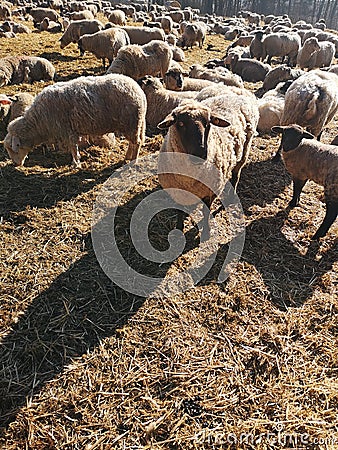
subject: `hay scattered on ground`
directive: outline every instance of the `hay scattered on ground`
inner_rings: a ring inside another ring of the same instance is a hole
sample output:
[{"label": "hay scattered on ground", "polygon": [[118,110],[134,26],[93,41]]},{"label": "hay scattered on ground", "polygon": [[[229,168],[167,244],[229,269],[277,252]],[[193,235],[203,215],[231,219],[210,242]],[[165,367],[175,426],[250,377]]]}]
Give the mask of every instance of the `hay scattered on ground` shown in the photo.
[{"label": "hay scattered on ground", "polygon": [[[337,314],[338,306],[337,221],[319,245],[308,240],[323,219],[322,189],[311,182],[305,187],[300,206],[289,212],[285,210],[291,195],[290,178],[281,164],[273,164],[269,159],[278,147],[278,137],[256,137],[250,161],[244,170],[239,188],[247,228],[244,250],[235,270],[223,284],[215,281],[227,251],[227,243],[221,244],[213,270],[192,290],[167,298],[144,298],[129,294],[112,283],[103,273],[94,255],[90,236],[92,209],[96,196],[105,180],[121,166],[127,143],[119,138],[113,151],[92,147],[82,153],[83,167],[79,172],[69,166],[70,156],[40,149],[30,156],[26,167],[15,170],[2,149],[0,155],[1,308],[0,313],[0,391],[1,447],[7,450],[32,449],[258,449],[304,448],[309,449],[336,449],[338,445],[338,388]],[[59,35],[35,34],[1,41],[0,55],[22,54],[46,56],[55,64],[60,81],[77,76],[102,73],[101,62],[88,54],[80,58],[74,44],[61,51],[58,42]],[[135,204],[158,188],[157,178],[141,182],[122,202],[116,232],[122,248],[137,266],[138,254],[130,245],[126,227]],[[186,228],[188,241],[185,253],[172,264],[157,268],[158,273],[179,274],[193,259],[199,242],[192,221],[187,221]],[[186,67],[193,62],[203,62],[223,54],[228,43],[218,36],[208,36],[207,43],[214,43],[214,51],[194,49],[186,51]],[[150,237],[157,242],[163,242],[176,221],[169,211],[154,221]],[[14,94],[17,90],[38,93],[46,84],[1,87],[0,93]],[[147,140],[142,153],[143,157],[159,150],[162,136]],[[322,136],[327,143],[338,133],[337,119]],[[227,217],[224,212],[217,216],[218,224],[226,226]],[[138,264],[140,272],[155,269]]]}]

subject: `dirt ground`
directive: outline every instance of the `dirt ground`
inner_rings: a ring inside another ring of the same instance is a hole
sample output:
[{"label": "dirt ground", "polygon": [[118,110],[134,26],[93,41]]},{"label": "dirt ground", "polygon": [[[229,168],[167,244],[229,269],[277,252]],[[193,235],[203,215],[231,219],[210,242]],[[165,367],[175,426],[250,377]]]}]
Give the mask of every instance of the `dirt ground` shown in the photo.
[{"label": "dirt ground", "polygon": [[[34,151],[23,168],[15,168],[1,146],[0,159],[1,307],[0,312],[0,448],[8,450],[29,449],[273,449],[338,449],[338,305],[337,220],[321,243],[311,243],[310,238],[324,218],[323,189],[310,181],[305,187],[299,208],[287,210],[291,194],[291,180],[282,163],[273,163],[270,158],[279,146],[279,137],[256,136],[247,166],[243,170],[238,192],[244,214],[245,240],[241,257],[225,281],[217,283],[218,275],[231,243],[229,236],[223,234],[211,271],[191,289],[165,297],[155,294],[144,297],[129,293],[109,280],[101,268],[94,253],[91,237],[92,209],[103,184],[122,165],[127,141],[119,138],[112,150],[92,146],[81,153],[82,170],[72,169],[69,155],[42,149]],[[114,230],[122,252],[136,271],[144,275],[176,278],[196,257],[200,243],[191,219],[185,225],[187,244],[181,256],[167,264],[149,263],[140,258],[130,239],[128,228],[135,206],[159,188],[157,176],[144,179],[121,197]],[[80,58],[75,44],[60,50],[60,34],[34,33],[13,39],[1,39],[0,56],[22,54],[47,57],[55,65],[60,82],[82,75],[103,74],[101,62],[88,54]],[[214,45],[212,52],[197,47],[186,52],[186,66],[223,55],[228,44],[221,36],[209,35],[206,42]],[[160,248],[166,247],[168,233],[176,223],[173,213],[167,210],[153,220],[148,237]],[[19,91],[38,93],[46,84],[1,87],[0,93],[13,94]],[[146,140],[140,156],[149,157],[160,149],[162,135]],[[337,116],[324,133],[322,140],[329,143],[338,132]],[[222,210],[215,218],[220,227],[227,227],[227,214]],[[262,83],[246,84],[252,90]]]}]

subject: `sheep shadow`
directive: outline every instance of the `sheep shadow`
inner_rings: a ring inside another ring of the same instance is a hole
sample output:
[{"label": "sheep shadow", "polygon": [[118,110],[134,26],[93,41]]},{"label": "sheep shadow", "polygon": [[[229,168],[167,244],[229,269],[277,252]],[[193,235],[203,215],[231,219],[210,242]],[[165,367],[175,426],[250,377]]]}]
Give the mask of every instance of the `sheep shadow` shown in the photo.
[{"label": "sheep shadow", "polygon": [[[147,300],[147,297],[132,293],[120,287],[105,275],[96,257],[92,240],[92,233],[83,237],[83,250],[85,254],[54,280],[47,289],[37,295],[12,327],[10,333],[3,338],[0,344],[0,428],[5,432],[7,426],[14,420],[19,409],[26,404],[26,400],[39,393],[46,383],[62,372],[72,359],[82,355],[98,346],[103,339],[118,334],[118,329],[123,327]],[[161,264],[145,260],[132,245],[131,238],[128,234],[128,228],[134,209],[150,193],[147,191],[137,195],[117,209],[113,228],[115,237],[119,250],[129,265],[142,275],[155,278],[155,284],[160,284],[171,266],[171,262]],[[166,210],[149,229],[149,240],[159,249],[168,247],[167,232],[175,227],[176,217],[172,210]],[[188,232],[185,252],[195,246],[197,241],[194,232]],[[163,228],[165,235],[159,232],[159,223],[166,224]],[[112,213],[108,212],[108,222],[110,223]],[[114,254],[109,261],[115,265]],[[94,231],[102,221],[92,227]],[[124,273],[124,277],[128,278],[128,273]],[[26,261],[29,265],[29,254]]]},{"label": "sheep shadow", "polygon": [[[122,158],[121,161],[100,170],[68,170],[66,161],[64,161],[66,168],[65,172],[56,171],[52,173],[49,171],[33,171],[29,174],[9,164],[1,168],[0,198],[2,199],[0,206],[0,216],[15,223],[16,220],[21,220],[20,215],[28,206],[35,208],[52,208],[60,201],[66,201],[71,199],[82,193],[88,192],[98,184],[103,183],[116,170],[124,164]],[[62,156],[69,162],[69,155]],[[51,162],[51,167],[56,168]],[[60,163],[60,157],[57,162]]]},{"label": "sheep shadow", "polygon": [[65,55],[59,52],[44,52],[40,54],[40,57],[42,57],[49,60],[51,63],[61,61],[64,62],[73,62],[73,61],[78,59],[79,58],[75,56]]}]

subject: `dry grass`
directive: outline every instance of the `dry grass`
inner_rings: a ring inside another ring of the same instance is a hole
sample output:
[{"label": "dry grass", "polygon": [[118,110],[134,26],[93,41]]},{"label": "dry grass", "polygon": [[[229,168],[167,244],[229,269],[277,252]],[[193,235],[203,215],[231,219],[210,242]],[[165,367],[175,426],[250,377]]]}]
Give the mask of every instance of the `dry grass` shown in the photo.
[{"label": "dry grass", "polygon": [[[82,154],[83,168],[80,172],[69,167],[70,156],[36,150],[30,157],[25,168],[15,169],[1,149],[0,158],[1,239],[0,390],[1,448],[8,450],[29,449],[279,449],[283,448],[338,449],[338,369],[337,222],[318,246],[308,240],[323,219],[322,189],[310,182],[304,190],[300,207],[288,213],[285,209],[291,194],[290,178],[281,164],[272,164],[270,157],[279,144],[274,137],[256,137],[251,159],[244,171],[239,189],[247,225],[245,245],[241,260],[227,281],[221,284],[214,282],[228,245],[222,244],[212,271],[193,290],[168,298],[144,298],[131,295],[114,285],[103,273],[94,255],[90,237],[91,215],[95,197],[103,183],[120,165],[126,150],[126,142],[119,139],[113,151],[92,147]],[[99,61],[89,55],[79,58],[76,47],[71,45],[61,52],[57,41],[60,35],[34,34],[13,40],[2,40],[0,54],[34,54],[50,57],[62,81],[82,74],[102,74]],[[122,202],[117,233],[131,260],[138,261],[136,252],[131,248],[125,227],[136,203],[159,186],[156,179],[147,180]],[[219,36],[207,37],[221,51],[187,50],[187,64],[219,56],[227,45]],[[196,236],[188,234],[188,248],[176,262],[156,270],[162,273],[178,273],[194,256]],[[44,85],[8,86],[0,91],[12,94],[19,90],[38,93]],[[162,137],[147,140],[142,155],[158,150]],[[327,142],[338,132],[336,120],[322,138]],[[163,240],[168,230],[159,223],[152,229]],[[221,212],[216,219],[221,223],[227,219]],[[139,271],[155,270],[139,264]]]}]

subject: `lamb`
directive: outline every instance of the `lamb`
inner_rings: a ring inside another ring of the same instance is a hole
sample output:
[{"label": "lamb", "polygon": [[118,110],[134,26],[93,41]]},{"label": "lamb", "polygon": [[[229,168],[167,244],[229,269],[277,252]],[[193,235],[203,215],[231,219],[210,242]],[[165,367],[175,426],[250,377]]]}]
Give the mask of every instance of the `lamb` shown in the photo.
[{"label": "lamb", "polygon": [[135,44],[142,45],[146,44],[153,40],[158,40],[165,41],[165,34],[162,29],[145,27],[125,26],[123,28],[127,33],[129,37],[131,44]]},{"label": "lamb", "polygon": [[[190,67],[189,77],[194,78],[204,79],[215,82],[221,82],[225,84],[239,87],[243,87],[243,82],[241,78],[237,75],[232,73],[226,69],[222,68],[208,69],[198,64],[195,64]],[[223,69],[221,71],[216,69]]]},{"label": "lamb", "polygon": [[63,34],[60,39],[60,46],[62,50],[71,43],[77,43],[81,36],[85,34],[92,34],[103,29],[104,25],[99,21],[95,19],[96,20],[84,20],[71,22]]},{"label": "lamb", "polygon": [[247,58],[241,58],[236,54],[230,54],[225,58],[224,63],[229,64],[232,72],[236,74],[241,76],[244,81],[252,82],[263,81],[266,75],[271,68],[271,66],[258,61]]},{"label": "lamb", "polygon": [[137,80],[147,75],[157,76],[160,73],[163,78],[169,67],[172,59],[172,51],[169,45],[163,41],[154,40],[149,43],[142,46],[138,45],[129,45],[125,46],[119,50],[116,57],[108,69],[107,73],[121,73]]},{"label": "lamb", "polygon": [[282,155],[285,166],[292,176],[293,184],[293,197],[289,204],[290,208],[298,206],[301,192],[307,180],[312,180],[324,187],[324,192],[326,208],[326,214],[322,223],[311,239],[316,240],[326,235],[329,229],[335,220],[338,214],[338,147],[333,145],[324,144],[315,140],[315,136],[308,132],[298,125],[291,125],[289,126],[275,126],[271,131],[282,134],[281,144],[282,150]]},{"label": "lamb", "polygon": [[104,70],[106,69],[105,60],[108,59],[110,65],[111,64],[119,49],[124,46],[130,44],[129,36],[124,29],[113,27],[90,34],[86,34],[80,37],[78,43],[78,47],[80,51],[80,55],[83,56],[84,52],[88,51],[94,54],[98,58],[102,58]]},{"label": "lamb", "polygon": [[151,76],[146,76],[137,81],[138,82],[145,94],[147,99],[147,111],[146,118],[147,128],[149,128],[152,132],[164,118],[177,106],[184,100],[188,98],[194,98],[197,93],[188,91],[178,92],[170,91],[165,88],[160,81],[160,80]]},{"label": "lamb", "polygon": [[333,43],[326,41],[321,41],[320,43],[316,37],[311,37],[306,39],[302,47],[299,51],[297,58],[297,65],[299,65],[301,69],[307,68],[310,70],[315,68],[319,68],[331,65],[335,54],[335,47]]},{"label": "lamb", "polygon": [[126,25],[126,15],[124,11],[120,10],[115,10],[111,12],[108,18],[109,22],[113,23],[113,24],[122,26]]},{"label": "lamb", "polygon": [[[160,151],[158,176],[161,186],[165,189],[176,189],[168,192],[179,205],[192,205],[197,204],[196,197],[202,200],[204,204],[204,224],[201,239],[208,239],[210,233],[209,224],[209,210],[214,199],[221,194],[228,180],[231,179],[236,190],[242,168],[246,162],[258,120],[258,110],[254,95],[244,89],[241,94],[232,92],[230,88],[228,93],[199,102],[190,100],[174,109],[159,125],[159,129],[169,129]],[[183,215],[180,211],[178,223],[178,227],[183,231]],[[161,165],[162,154],[167,155]],[[182,154],[190,157],[181,159]],[[193,198],[189,193],[197,196]]]},{"label": "lamb", "polygon": [[0,59],[0,87],[11,84],[27,83],[31,83],[35,81],[50,81],[54,79],[55,75],[55,69],[51,62],[44,58],[25,56],[12,56],[10,57],[5,57]]},{"label": "lamb", "polygon": [[99,136],[112,132],[121,132],[129,142],[125,160],[136,160],[140,148],[145,138],[146,97],[142,90],[134,80],[123,75],[113,74],[92,77],[82,77],[66,82],[60,82],[45,88],[36,97],[30,108],[26,110],[23,116],[16,119],[8,125],[8,132],[4,141],[4,146],[14,163],[22,166],[28,153],[36,146],[43,143],[52,144],[59,143],[61,147],[65,147],[71,152],[74,165],[78,167],[81,163],[77,145],[80,136]]},{"label": "lamb", "polygon": [[273,33],[265,37],[262,42],[262,60],[263,62],[267,56],[267,63],[270,64],[273,56],[280,57],[288,57],[287,64],[291,66],[295,65],[297,56],[301,45],[301,40],[300,36],[296,33],[292,32],[288,33],[284,33]]},{"label": "lamb", "polygon": [[8,97],[2,93],[0,96],[0,138],[3,139],[7,131],[8,124],[16,118],[22,116],[24,112],[33,102],[34,98],[31,94],[25,93],[19,93],[14,96]]},{"label": "lamb", "polygon": [[258,99],[259,119],[257,127],[257,131],[261,134],[267,134],[271,132],[271,128],[274,126],[280,125],[282,116],[283,114],[285,98],[285,94],[287,90],[290,86],[292,82],[290,79],[289,81],[280,83],[276,86],[276,88],[268,91],[264,94],[262,98]]}]

